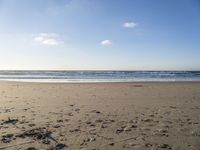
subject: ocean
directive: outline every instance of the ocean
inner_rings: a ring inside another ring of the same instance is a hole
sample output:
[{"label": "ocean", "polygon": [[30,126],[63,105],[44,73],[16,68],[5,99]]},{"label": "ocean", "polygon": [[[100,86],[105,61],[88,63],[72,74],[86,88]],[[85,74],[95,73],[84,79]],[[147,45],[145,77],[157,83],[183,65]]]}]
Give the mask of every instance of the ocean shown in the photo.
[{"label": "ocean", "polygon": [[10,71],[5,70],[7,71],[0,71],[0,80],[18,81],[27,82],[81,82],[152,82],[150,81],[159,82],[164,81],[168,82],[175,81],[200,81],[200,71],[12,71],[8,70]]}]

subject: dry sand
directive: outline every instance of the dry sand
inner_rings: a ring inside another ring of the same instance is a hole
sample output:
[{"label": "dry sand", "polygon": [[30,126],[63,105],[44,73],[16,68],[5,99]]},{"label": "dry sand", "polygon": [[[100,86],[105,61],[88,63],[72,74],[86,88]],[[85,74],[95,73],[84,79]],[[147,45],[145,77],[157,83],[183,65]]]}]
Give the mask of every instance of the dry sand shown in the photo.
[{"label": "dry sand", "polygon": [[49,150],[63,149],[76,150],[80,149],[85,150],[100,150],[104,149],[111,150],[135,149],[142,150],[150,149],[161,150],[165,149],[182,150],[200,150],[200,82],[160,83],[91,83],[73,84],[51,83],[30,83],[6,82],[0,81],[0,149],[7,149],[12,150],[27,149],[32,150],[36,149]]}]

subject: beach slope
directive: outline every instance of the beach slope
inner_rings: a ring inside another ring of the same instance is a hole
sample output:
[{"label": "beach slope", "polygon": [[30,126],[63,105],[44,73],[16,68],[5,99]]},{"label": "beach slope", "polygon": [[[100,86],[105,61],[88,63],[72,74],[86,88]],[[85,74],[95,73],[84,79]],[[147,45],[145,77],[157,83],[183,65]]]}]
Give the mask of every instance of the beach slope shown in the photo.
[{"label": "beach slope", "polygon": [[102,150],[107,149],[111,150],[134,149],[155,149],[196,150],[200,148],[200,82],[173,82],[141,83],[67,83],[31,83],[9,82],[0,81],[0,149],[7,149],[11,150],[22,149],[47,149],[52,150],[61,149],[78,150],[76,149],[91,150]]}]

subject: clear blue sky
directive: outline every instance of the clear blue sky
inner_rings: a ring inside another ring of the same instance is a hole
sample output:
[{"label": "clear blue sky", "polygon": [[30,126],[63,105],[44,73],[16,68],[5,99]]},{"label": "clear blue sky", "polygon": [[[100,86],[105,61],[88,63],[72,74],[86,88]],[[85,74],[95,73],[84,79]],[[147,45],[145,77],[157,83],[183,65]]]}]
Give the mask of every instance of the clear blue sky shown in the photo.
[{"label": "clear blue sky", "polygon": [[0,69],[27,69],[76,70],[93,70],[105,70],[109,69],[114,70],[200,70],[200,0],[0,0]]}]

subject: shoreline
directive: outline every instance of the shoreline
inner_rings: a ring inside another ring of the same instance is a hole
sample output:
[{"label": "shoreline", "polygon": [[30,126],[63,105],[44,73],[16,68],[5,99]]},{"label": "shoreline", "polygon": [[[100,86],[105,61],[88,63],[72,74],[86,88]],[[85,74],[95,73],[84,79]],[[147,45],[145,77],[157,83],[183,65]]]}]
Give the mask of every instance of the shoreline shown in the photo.
[{"label": "shoreline", "polygon": [[114,81],[108,82],[110,81],[101,82],[103,81],[95,82],[97,81],[92,82],[86,81],[82,82],[74,81],[76,82],[71,81],[73,82],[61,82],[63,81],[59,82],[53,81],[54,82],[49,81],[48,83],[48,81],[44,82],[40,81],[22,81],[6,80],[0,80],[0,83],[19,83],[30,84],[28,83],[33,84],[132,84],[139,83],[144,84],[159,83],[157,84],[162,83],[198,83],[196,84],[200,83],[200,81],[126,81],[128,82],[124,81]]}]

